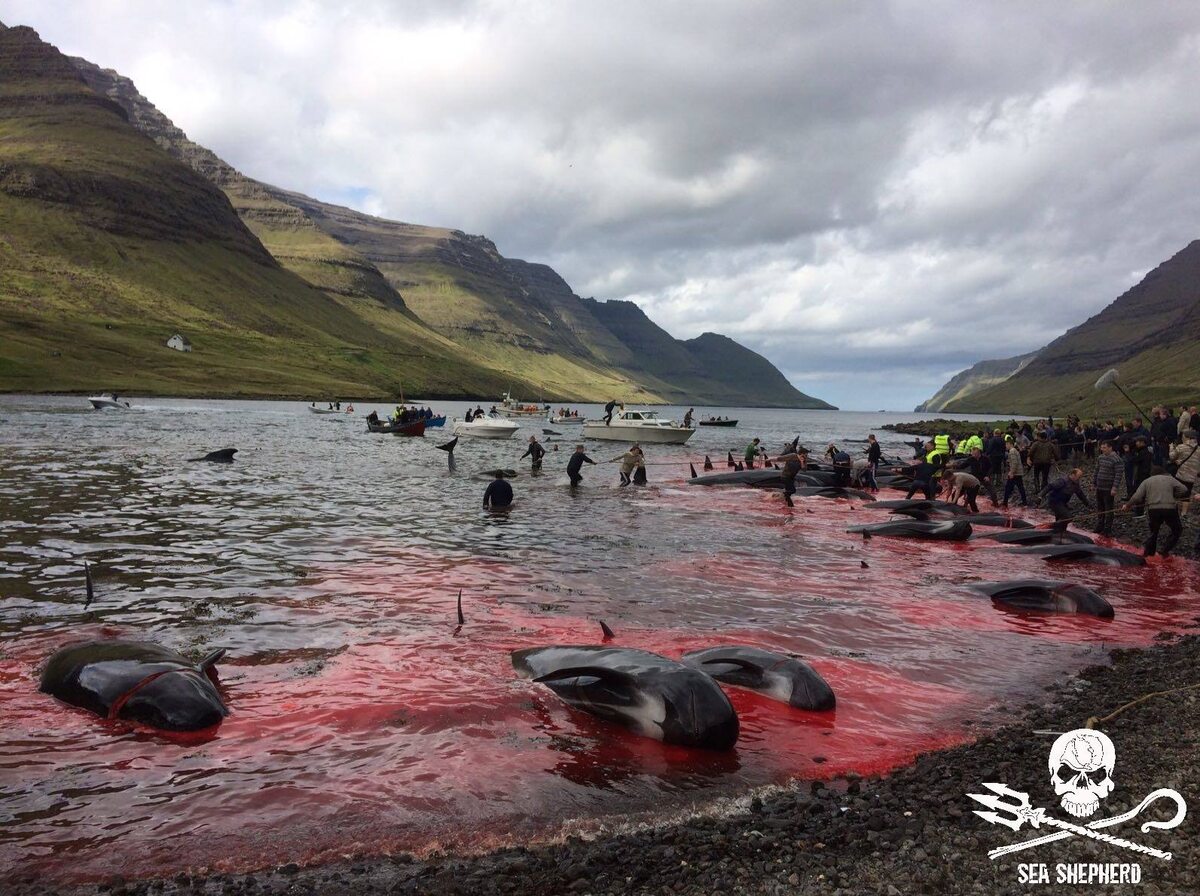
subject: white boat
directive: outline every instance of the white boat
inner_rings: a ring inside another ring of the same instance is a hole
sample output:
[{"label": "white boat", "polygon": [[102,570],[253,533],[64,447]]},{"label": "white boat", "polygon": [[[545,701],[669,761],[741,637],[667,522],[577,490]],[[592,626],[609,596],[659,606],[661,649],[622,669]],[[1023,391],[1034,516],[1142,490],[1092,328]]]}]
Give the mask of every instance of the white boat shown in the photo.
[{"label": "white boat", "polygon": [[88,399],[94,409],[98,410],[109,409],[130,409],[131,405],[127,402],[121,402],[116,396],[109,394],[107,395],[103,394],[98,396],[90,396]]},{"label": "white boat", "polygon": [[329,407],[324,408],[311,405],[307,409],[313,414],[331,415],[347,413],[352,413],[352,411],[344,412],[343,410]]},{"label": "white boat", "polygon": [[509,392],[505,392],[500,405],[496,409],[498,413],[506,417],[537,417],[545,413],[545,409],[537,405],[522,403],[512,398]]},{"label": "white boat", "polygon": [[581,425],[586,422],[586,418],[580,415],[575,416],[553,416],[548,418],[552,424],[561,425]]},{"label": "white boat", "polygon": [[520,429],[519,425],[498,415],[487,415],[473,419],[470,423],[463,420],[455,420],[453,431],[456,436],[466,436],[478,438],[497,439],[505,439],[510,438]]},{"label": "white boat", "polygon": [[654,411],[631,409],[617,412],[607,426],[603,420],[586,422],[583,427],[583,437],[597,440],[670,444],[684,444],[695,433],[695,429],[682,426],[675,421],[662,418]]}]

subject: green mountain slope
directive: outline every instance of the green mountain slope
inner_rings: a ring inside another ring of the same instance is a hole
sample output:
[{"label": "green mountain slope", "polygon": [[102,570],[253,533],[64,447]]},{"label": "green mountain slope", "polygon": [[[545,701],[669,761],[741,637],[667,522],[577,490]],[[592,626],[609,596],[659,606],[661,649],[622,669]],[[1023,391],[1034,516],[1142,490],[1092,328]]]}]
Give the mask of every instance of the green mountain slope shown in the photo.
[{"label": "green mountain slope", "polygon": [[1095,391],[1092,384],[1108,369],[1118,367],[1125,390],[1143,405],[1195,403],[1200,392],[1200,264],[1200,239],[1160,265],[1097,315],[1050,343],[1031,363],[1008,380],[953,402],[945,409],[956,412],[1057,413],[1089,414],[1129,409],[1127,403],[1115,390]]},{"label": "green mountain slope", "polygon": [[[122,107],[90,89],[72,64],[29,28],[0,26],[0,385],[9,390],[86,390],[98,388],[189,394],[391,395],[403,384],[408,390],[468,394],[494,392],[502,380],[480,367],[456,360],[455,352],[429,331],[404,339],[387,336],[278,263],[208,180],[181,164],[131,126]],[[168,349],[164,343],[173,332],[183,332],[196,348],[187,355]]]},{"label": "green mountain slope", "polygon": [[[696,369],[696,357],[639,313],[636,323],[648,332],[634,332],[628,344],[614,334],[550,267],[504,258],[490,240],[453,230],[383,220],[247,178],[205,148],[194,143],[140,94],[130,80],[78,58],[73,60],[90,87],[122,106],[132,122],[164,149],[221,188],[245,223],[282,266],[323,290],[382,333],[405,332],[415,324],[427,324],[464,357],[493,370],[527,398],[603,400],[615,395],[630,401],[690,400],[707,403],[768,404],[809,407],[824,406],[788,386],[779,373],[740,380],[734,367],[711,366],[707,373]],[[640,347],[661,337],[680,367],[638,361]]]}]

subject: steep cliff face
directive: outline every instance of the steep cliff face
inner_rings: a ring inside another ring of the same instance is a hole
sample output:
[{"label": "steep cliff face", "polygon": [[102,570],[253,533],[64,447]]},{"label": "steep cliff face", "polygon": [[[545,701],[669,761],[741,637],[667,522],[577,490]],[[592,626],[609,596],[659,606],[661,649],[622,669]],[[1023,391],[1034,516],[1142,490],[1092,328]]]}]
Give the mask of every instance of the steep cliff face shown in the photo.
[{"label": "steep cliff face", "polygon": [[1118,367],[1127,392],[1145,403],[1194,403],[1200,391],[1200,359],[1195,348],[1200,341],[1200,239],[1160,265],[1094,317],[1050,343],[1024,369],[1003,382],[950,403],[946,410],[968,412],[1016,412],[1033,414],[1075,412],[1086,414],[1120,408],[1125,400],[1113,390],[1097,393],[1092,385],[1107,369]]},{"label": "steep cliff face", "polygon": [[980,361],[971,367],[957,374],[944,384],[932,397],[915,408],[914,413],[935,412],[945,410],[950,403],[966,398],[976,392],[1004,381],[1028,365],[1038,355],[1036,351],[1011,358]]}]

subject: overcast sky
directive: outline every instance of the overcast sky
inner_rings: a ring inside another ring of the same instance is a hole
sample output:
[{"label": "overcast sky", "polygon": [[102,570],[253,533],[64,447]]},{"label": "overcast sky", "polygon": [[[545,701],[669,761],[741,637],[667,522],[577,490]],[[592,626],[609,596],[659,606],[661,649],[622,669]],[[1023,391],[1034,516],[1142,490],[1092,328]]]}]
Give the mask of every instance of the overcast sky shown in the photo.
[{"label": "overcast sky", "polygon": [[59,49],[121,72],[188,135],[252,177],[386,217],[484,234],[507,256],[551,264],[582,296],[631,299],[678,338],[720,331],[763,353],[801,389],[849,409],[909,409],[971,362],[1035,349],[1096,312],[1200,233],[1200,4],[1188,2],[763,2],[687,3],[427,0],[423,2],[298,2],[110,0],[0,0],[0,22],[31,25]]}]

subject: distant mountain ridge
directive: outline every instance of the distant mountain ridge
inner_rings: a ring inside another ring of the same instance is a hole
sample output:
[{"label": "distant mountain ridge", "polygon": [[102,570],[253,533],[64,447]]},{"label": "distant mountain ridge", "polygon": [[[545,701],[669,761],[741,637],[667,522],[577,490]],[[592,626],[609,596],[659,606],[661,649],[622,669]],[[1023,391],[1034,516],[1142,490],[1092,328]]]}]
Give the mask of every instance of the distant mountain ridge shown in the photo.
[{"label": "distant mountain ridge", "polygon": [[946,411],[978,413],[1002,412],[1035,414],[1076,412],[1080,415],[1130,410],[1124,398],[1112,388],[1097,393],[1093,384],[1108,368],[1118,368],[1125,390],[1143,404],[1195,404],[1200,396],[1200,253],[1198,239],[1161,264],[1096,315],[1049,343],[1021,370],[1005,380],[950,402]]},{"label": "distant mountain ridge", "polygon": [[1037,356],[1038,350],[1012,358],[981,361],[955,375],[935,393],[932,397],[915,408],[914,413],[940,412],[953,402],[963,399],[980,390],[1004,381],[1028,365]]},{"label": "distant mountain ridge", "polygon": [[[719,356],[695,354],[693,342],[676,341],[639,312],[618,335],[604,321],[624,316],[596,312],[606,304],[582,299],[548,266],[504,258],[490,240],[455,230],[388,221],[247,178],[209,150],[193,142],[140,93],[131,80],[80,58],[70,60],[92,90],[122,107],[131,123],[167,152],[222,189],[243,222],[280,265],[322,291],[385,335],[427,327],[472,363],[514,383],[524,396],[601,401],[615,396],[626,400],[823,408],[832,407],[795,389],[769,361],[730,340]],[[653,358],[641,358],[639,347],[653,344],[666,354]],[[662,362],[662,356],[676,359],[677,370]]]}]

